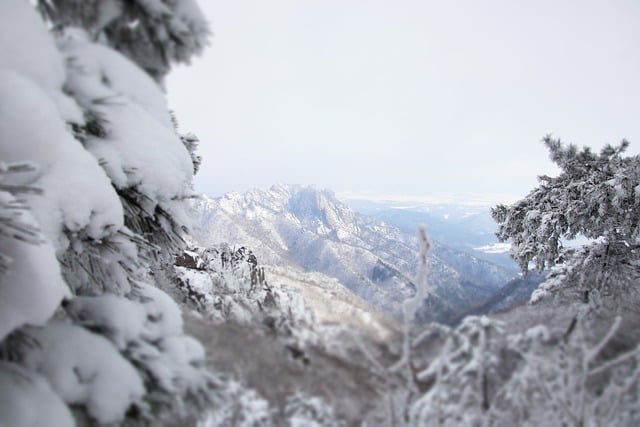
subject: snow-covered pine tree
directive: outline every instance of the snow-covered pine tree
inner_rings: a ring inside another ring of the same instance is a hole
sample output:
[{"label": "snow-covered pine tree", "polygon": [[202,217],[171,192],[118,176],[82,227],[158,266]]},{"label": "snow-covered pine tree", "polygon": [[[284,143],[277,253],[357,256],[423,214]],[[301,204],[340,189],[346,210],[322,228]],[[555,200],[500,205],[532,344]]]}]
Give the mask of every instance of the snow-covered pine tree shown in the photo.
[{"label": "snow-covered pine tree", "polygon": [[[576,297],[586,300],[604,295],[629,296],[629,292],[636,292],[640,269],[640,156],[623,156],[629,144],[625,140],[617,147],[606,145],[598,155],[586,147],[580,150],[574,145],[566,145],[550,137],[545,137],[544,142],[550,152],[551,158],[562,171],[557,177],[539,176],[540,184],[523,199],[510,206],[499,205],[492,209],[492,215],[499,225],[497,236],[502,241],[511,240],[512,245],[511,254],[525,273],[531,261],[541,270],[558,264],[553,273],[553,283],[548,283],[540,289],[562,288],[570,284],[576,292]],[[567,250],[563,247],[562,239],[572,239],[582,235],[594,242],[580,251]]]},{"label": "snow-covered pine tree", "polygon": [[[618,147],[606,146],[598,154],[546,136],[544,142],[561,171],[557,177],[541,176],[539,185],[523,199],[510,206],[498,205],[491,212],[499,227],[497,235],[501,241],[511,240],[513,257],[525,273],[532,262],[539,270],[550,269],[546,280],[532,296],[532,303],[551,296],[556,303],[548,307],[550,318],[545,323],[508,337],[502,352],[509,355],[510,374],[496,393],[486,423],[493,425],[531,425],[548,424],[587,425],[631,425],[637,422],[638,370],[638,350],[620,333],[628,334],[636,326],[638,299],[637,283],[640,278],[640,156],[623,156],[629,142],[623,141]],[[585,237],[591,242],[579,249],[563,248],[563,240]],[[565,311],[577,309],[576,314],[567,325],[555,325],[554,320],[568,318]],[[514,320],[520,312],[526,316],[526,311],[517,309],[508,316]],[[611,311],[621,315],[610,325]]]},{"label": "snow-covered pine tree", "polygon": [[[0,153],[2,175],[0,217],[0,251],[2,258],[0,276],[0,424],[17,426],[92,424],[141,423],[210,406],[217,380],[204,367],[204,351],[198,342],[183,334],[180,310],[167,294],[156,288],[150,271],[182,247],[182,234],[186,220],[185,198],[189,197],[194,166],[187,149],[176,133],[162,93],[156,82],[127,58],[103,43],[119,46],[102,31],[107,23],[156,28],[159,24],[149,10],[165,5],[164,17],[171,20],[167,12],[177,8],[200,23],[205,22],[192,2],[41,1],[46,16],[55,21],[56,39],[27,0],[3,0],[0,5]],[[182,40],[171,32],[164,49],[149,50],[148,60],[164,64],[164,73],[171,61],[182,60],[199,50],[186,43],[178,54],[167,47]],[[90,15],[103,24],[85,30],[67,27],[73,14]],[[126,53],[147,51],[146,39],[132,37],[124,44]],[[181,35],[201,39],[200,30],[184,24]],[[129,8],[146,11],[130,19]]]},{"label": "snow-covered pine tree", "polygon": [[640,420],[640,413],[637,408],[640,374],[640,347],[629,344],[628,349],[613,356],[604,354],[619,331],[622,322],[619,316],[597,340],[593,340],[593,325],[583,319],[578,323],[571,337],[559,335],[543,325],[537,325],[520,334],[509,336],[507,348],[518,360],[517,367],[497,393],[491,411],[486,420],[489,425],[507,426],[514,425],[561,425],[584,426],[615,425],[637,425]]}]

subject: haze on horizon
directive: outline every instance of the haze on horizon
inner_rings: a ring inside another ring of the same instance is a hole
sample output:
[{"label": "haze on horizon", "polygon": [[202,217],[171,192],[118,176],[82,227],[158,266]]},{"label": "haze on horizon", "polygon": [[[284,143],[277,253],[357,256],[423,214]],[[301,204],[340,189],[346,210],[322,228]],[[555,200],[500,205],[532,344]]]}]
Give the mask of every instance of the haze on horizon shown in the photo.
[{"label": "haze on horizon", "polygon": [[196,181],[196,190],[212,196],[280,183],[312,184],[339,192],[412,195],[465,194],[522,196],[535,186],[537,176],[556,172],[540,139],[549,132],[565,141],[597,148],[626,139],[632,143],[629,153],[640,153],[640,25],[640,3],[633,0],[597,1],[540,1],[528,4],[503,0],[446,2],[406,0],[396,2],[359,0],[314,2],[241,0],[233,2],[210,0],[200,3],[215,32],[210,48],[192,66],[175,69],[167,81],[169,103],[178,115],[181,130],[197,133],[204,161]]}]

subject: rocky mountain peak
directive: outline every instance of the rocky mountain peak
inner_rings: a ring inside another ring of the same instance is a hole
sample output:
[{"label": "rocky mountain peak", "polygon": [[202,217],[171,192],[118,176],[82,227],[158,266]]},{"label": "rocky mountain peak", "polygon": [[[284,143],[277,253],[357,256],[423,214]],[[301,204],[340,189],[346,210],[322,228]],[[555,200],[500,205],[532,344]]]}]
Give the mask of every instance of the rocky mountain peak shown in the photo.
[{"label": "rocky mountain peak", "polygon": [[[334,278],[356,294],[376,306],[394,315],[400,314],[402,302],[414,292],[412,280],[417,264],[417,245],[415,236],[374,218],[357,213],[336,198],[334,192],[311,187],[278,184],[269,190],[255,190],[242,194],[235,193],[216,199],[219,204],[202,204],[200,231],[202,244],[209,245],[227,241],[247,246],[255,251],[260,259],[273,266],[291,266],[307,272],[318,272]],[[491,263],[477,259],[471,255],[435,242],[429,258],[429,278],[434,290],[424,319],[445,321],[457,312],[485,299],[512,277],[510,273]]]},{"label": "rocky mountain peak", "polygon": [[315,230],[320,234],[333,236],[339,239],[344,238],[351,234],[356,233],[358,229],[354,212],[349,207],[337,200],[334,193],[329,190],[321,190],[314,187],[300,187],[291,196],[288,201],[287,206],[288,210],[304,225],[311,229]]}]

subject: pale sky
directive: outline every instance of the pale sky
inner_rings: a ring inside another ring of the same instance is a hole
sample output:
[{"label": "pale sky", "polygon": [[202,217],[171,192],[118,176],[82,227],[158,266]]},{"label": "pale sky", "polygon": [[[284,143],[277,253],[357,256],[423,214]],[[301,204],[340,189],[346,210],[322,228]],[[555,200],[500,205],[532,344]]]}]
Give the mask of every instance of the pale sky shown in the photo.
[{"label": "pale sky", "polygon": [[536,175],[555,172],[540,139],[548,132],[566,141],[597,148],[627,138],[631,143],[630,153],[640,153],[640,0],[433,1],[423,0],[200,0],[214,33],[209,49],[189,67],[176,68],[167,80],[168,98],[183,131],[193,131],[201,140],[202,168],[196,179],[196,190],[215,197],[226,192],[270,187],[274,183],[312,184],[337,191],[419,195],[472,193],[523,196],[536,185]]}]

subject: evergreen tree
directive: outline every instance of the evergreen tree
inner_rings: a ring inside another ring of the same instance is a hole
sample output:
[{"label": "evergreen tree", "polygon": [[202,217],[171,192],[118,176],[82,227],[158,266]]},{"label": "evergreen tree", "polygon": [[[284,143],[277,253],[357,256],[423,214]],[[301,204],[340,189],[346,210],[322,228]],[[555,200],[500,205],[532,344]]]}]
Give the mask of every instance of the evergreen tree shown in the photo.
[{"label": "evergreen tree", "polygon": [[[511,255],[525,273],[532,261],[539,270],[558,265],[553,274],[554,284],[547,284],[544,290],[570,283],[576,288],[580,298],[587,300],[594,295],[611,294],[619,295],[636,288],[635,284],[640,276],[639,254],[640,248],[640,156],[623,156],[629,144],[625,140],[617,147],[606,145],[598,155],[586,147],[580,150],[574,145],[566,145],[547,136],[544,140],[552,159],[562,171],[557,177],[541,176],[539,185],[523,199],[510,206],[499,205],[492,209],[492,215],[499,225],[497,236],[502,241],[510,240],[512,244]],[[592,243],[581,251],[565,249],[561,239],[573,239],[580,236],[591,239]]]}]

